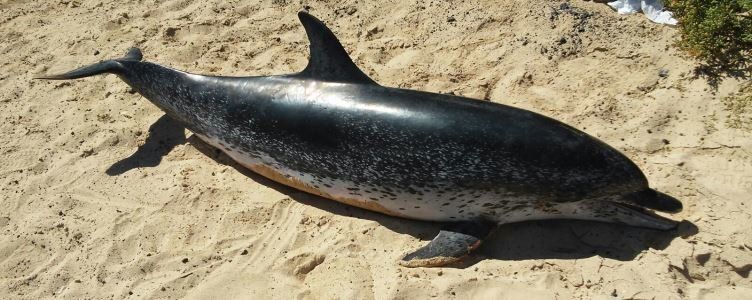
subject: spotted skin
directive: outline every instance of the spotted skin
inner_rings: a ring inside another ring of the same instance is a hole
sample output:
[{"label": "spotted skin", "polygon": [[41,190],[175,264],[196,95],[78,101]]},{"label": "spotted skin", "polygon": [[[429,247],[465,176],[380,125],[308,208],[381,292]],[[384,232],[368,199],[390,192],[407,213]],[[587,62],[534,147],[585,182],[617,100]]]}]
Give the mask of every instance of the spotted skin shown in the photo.
[{"label": "spotted skin", "polygon": [[[421,220],[454,221],[485,219],[503,223],[532,219],[569,217],[611,221],[618,212],[586,215],[562,213],[563,204],[589,199],[611,198],[647,188],[647,181],[637,167],[619,152],[601,142],[557,121],[529,112],[497,104],[452,96],[366,85],[315,81],[286,76],[238,78],[200,76],[181,72],[146,62],[128,62],[132,75],[122,77],[132,86],[209,143],[250,169],[265,168],[262,174],[284,184],[338,201],[392,215]],[[162,89],[162,85],[172,86],[174,90]]]},{"label": "spotted skin", "polygon": [[[638,206],[668,211],[681,210],[681,203],[649,188],[646,178],[636,165],[621,153],[597,139],[558,121],[532,112],[500,104],[455,96],[384,87],[373,82],[354,65],[332,33],[321,22],[302,12],[301,18],[311,41],[311,61],[303,72],[289,75],[260,77],[229,77],[196,75],[142,61],[140,51],[133,50],[123,59],[105,61],[63,74],[42,77],[48,79],[71,79],[106,73],[115,73],[131,87],[208,143],[223,151],[242,165],[277,182],[340,202],[399,217],[429,221],[504,223],[535,219],[566,218],[614,222],[661,229],[672,228],[675,222],[649,213]],[[434,239],[422,253],[436,255],[406,264],[412,266],[444,264],[457,257],[457,241],[472,246],[467,252],[477,247],[483,236],[459,232]]]}]

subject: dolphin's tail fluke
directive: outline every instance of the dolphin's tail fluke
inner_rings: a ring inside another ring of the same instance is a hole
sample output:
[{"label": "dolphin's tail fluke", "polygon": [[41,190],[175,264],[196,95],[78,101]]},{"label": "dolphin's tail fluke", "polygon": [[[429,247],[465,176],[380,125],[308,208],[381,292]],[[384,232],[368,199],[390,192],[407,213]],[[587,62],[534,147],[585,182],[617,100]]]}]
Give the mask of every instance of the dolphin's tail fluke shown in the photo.
[{"label": "dolphin's tail fluke", "polygon": [[50,75],[45,75],[35,76],[34,79],[59,80],[65,80],[82,78],[101,74],[110,73],[116,73],[122,67],[117,61],[113,60],[106,60],[90,65],[79,68],[65,73]]},{"label": "dolphin's tail fluke", "polygon": [[683,207],[682,203],[678,200],[670,196],[652,189],[647,189],[642,191],[628,194],[622,197],[628,203],[647,208],[659,211],[671,213],[676,213],[681,211]]},{"label": "dolphin's tail fluke", "polygon": [[65,80],[82,78],[102,74],[111,73],[116,74],[122,71],[123,67],[120,61],[140,61],[143,57],[141,52],[138,48],[130,48],[125,57],[117,59],[103,61],[76,69],[65,73],[52,75],[45,75],[35,76],[34,79],[59,80]]}]

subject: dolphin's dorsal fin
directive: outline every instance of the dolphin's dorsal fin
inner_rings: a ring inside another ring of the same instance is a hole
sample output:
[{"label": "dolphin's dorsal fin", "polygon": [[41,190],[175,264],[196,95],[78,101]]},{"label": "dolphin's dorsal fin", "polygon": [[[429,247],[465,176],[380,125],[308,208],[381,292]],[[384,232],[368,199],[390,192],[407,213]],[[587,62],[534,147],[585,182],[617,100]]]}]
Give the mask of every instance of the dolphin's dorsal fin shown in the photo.
[{"label": "dolphin's dorsal fin", "polygon": [[298,16],[305,29],[309,39],[310,45],[310,59],[306,67],[298,76],[319,80],[337,82],[372,84],[377,84],[356,66],[331,30],[321,21],[304,11],[299,11]]},{"label": "dolphin's dorsal fin", "polygon": [[131,47],[128,51],[127,54],[120,60],[136,61],[140,61],[143,59],[143,55],[140,49],[135,47]]}]

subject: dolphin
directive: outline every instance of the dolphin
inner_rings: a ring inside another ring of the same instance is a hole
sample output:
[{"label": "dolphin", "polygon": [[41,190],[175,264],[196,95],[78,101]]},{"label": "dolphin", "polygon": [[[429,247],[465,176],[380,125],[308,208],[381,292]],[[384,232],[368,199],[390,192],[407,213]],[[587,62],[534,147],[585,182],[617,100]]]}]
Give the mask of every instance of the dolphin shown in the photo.
[{"label": "dolphin", "polygon": [[650,188],[643,173],[629,158],[600,140],[554,119],[529,111],[491,102],[450,95],[387,87],[378,84],[356,66],[333,33],[319,20],[305,11],[297,13],[310,41],[310,61],[300,73],[270,76],[236,77],[198,75],[143,61],[141,50],[131,48],[125,57],[103,61],[62,74],[36,77],[51,80],[75,79],[101,74],[114,74],[204,141],[223,151],[240,164],[270,179],[303,191],[350,205],[401,218],[441,222],[446,225],[431,242],[399,259],[399,264],[408,267],[440,266],[456,262],[471,253],[498,224],[541,219],[577,219],[616,223],[662,230],[674,229],[679,222],[654,214],[652,210],[673,213],[682,210],[681,201]]}]

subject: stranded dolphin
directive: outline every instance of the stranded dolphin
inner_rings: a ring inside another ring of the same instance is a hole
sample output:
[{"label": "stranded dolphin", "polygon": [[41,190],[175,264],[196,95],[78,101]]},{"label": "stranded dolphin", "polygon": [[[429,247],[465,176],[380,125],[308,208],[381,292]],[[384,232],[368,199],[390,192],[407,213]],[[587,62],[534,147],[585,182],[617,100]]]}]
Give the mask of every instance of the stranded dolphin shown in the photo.
[{"label": "stranded dolphin", "polygon": [[143,61],[141,52],[133,47],[124,58],[103,61],[62,74],[38,77],[56,80],[73,79],[108,73],[114,74],[205,141],[223,151],[243,166],[271,179],[294,188],[351,205],[394,216],[412,219],[446,222],[447,226],[427,245],[405,256],[399,263],[405,266],[439,266],[457,261],[479,246],[482,239],[498,224],[537,219],[567,218],[610,222],[666,230],[674,228],[677,222],[659,216],[646,209],[673,213],[682,210],[682,203],[650,188],[646,178],[637,166],[617,150],[579,130],[550,118],[528,111],[495,103],[448,95],[385,87],[376,83],[356,66],[335,36],[322,22],[303,11],[299,16],[310,41],[310,61],[303,71],[295,74],[259,77],[228,77],[195,75]]}]

